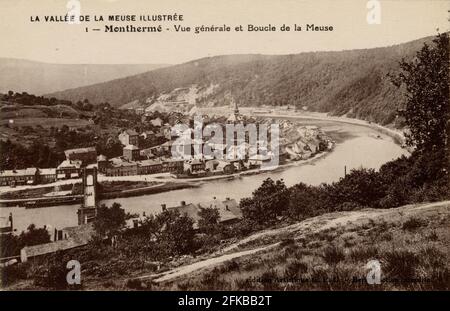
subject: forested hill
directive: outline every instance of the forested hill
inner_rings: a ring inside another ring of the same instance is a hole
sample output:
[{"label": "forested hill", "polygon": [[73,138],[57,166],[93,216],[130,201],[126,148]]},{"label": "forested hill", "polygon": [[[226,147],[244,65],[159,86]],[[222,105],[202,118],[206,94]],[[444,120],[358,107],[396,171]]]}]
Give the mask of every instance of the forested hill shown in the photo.
[{"label": "forested hill", "polygon": [[390,47],[334,52],[311,52],[292,55],[271,56],[261,55],[236,55],[205,58],[116,80],[60,92],[48,95],[77,102],[86,98],[92,103],[108,102],[118,107],[135,100],[143,101],[149,98],[156,98],[159,94],[169,92],[176,88],[197,85],[199,89],[215,85],[213,92],[200,100],[201,104],[227,105],[230,93],[241,106],[279,105],[295,105],[299,107],[308,106],[309,110],[328,112],[337,115],[345,115],[387,124],[393,122],[397,108],[401,105],[401,94],[391,83],[387,76],[389,72],[395,73],[399,69],[398,62],[403,58],[411,58],[422,46],[424,42],[431,42],[433,37],[429,37]]}]

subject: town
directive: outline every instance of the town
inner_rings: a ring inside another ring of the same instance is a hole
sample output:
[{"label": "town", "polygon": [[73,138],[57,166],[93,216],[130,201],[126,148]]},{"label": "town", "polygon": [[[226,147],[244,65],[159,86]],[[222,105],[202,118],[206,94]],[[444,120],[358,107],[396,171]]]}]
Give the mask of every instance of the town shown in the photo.
[{"label": "town", "polygon": [[[176,133],[170,124],[166,123],[159,117],[147,120],[151,114],[144,113],[141,118],[150,124],[159,131],[144,131],[140,133],[133,129],[124,129],[117,136],[123,147],[121,156],[109,158],[101,154],[97,154],[96,147],[88,147],[65,150],[65,159],[55,168],[38,168],[34,167],[14,170],[5,170],[0,173],[0,186],[8,186],[46,184],[65,179],[76,179],[81,178],[83,168],[97,168],[99,174],[106,176],[131,176],[167,173],[176,178],[195,178],[230,174],[253,169],[257,170],[270,162],[275,155],[270,150],[270,142],[258,140],[258,153],[252,155],[249,136],[246,132],[243,144],[244,154],[239,154],[239,143],[236,136],[232,144],[226,142],[225,138],[218,142],[214,136],[204,135],[201,140],[195,139],[193,129],[187,129],[188,133]],[[278,122],[280,129],[278,163],[281,165],[291,161],[305,160],[323,151],[328,151],[333,148],[334,142],[316,126],[297,126],[292,122],[283,120]],[[207,124],[218,123],[223,127],[228,124],[259,124],[270,125],[274,120],[260,118],[246,117],[240,113],[237,103],[233,103],[231,112],[227,118],[212,118],[207,115],[203,116]],[[164,139],[164,143],[148,148],[141,148],[140,141],[154,140],[156,138]],[[192,138],[183,146],[176,146],[177,138],[183,135],[187,135]],[[180,148],[187,153],[188,157],[173,157],[173,149]],[[193,156],[197,149],[202,150],[215,150],[214,154],[202,154]],[[192,117],[185,117],[182,121],[187,126],[193,123]]]}]

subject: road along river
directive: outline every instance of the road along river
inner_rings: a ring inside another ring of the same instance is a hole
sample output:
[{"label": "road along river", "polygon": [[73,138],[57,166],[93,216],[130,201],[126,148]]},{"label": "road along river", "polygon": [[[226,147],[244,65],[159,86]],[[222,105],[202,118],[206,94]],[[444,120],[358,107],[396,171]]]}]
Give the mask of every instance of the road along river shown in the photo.
[{"label": "road along river", "polygon": [[[161,203],[171,207],[177,205],[182,201],[189,203],[196,203],[212,200],[214,196],[221,200],[229,197],[237,200],[249,196],[261,183],[265,178],[282,179],[289,186],[302,182],[314,185],[336,181],[344,175],[344,165],[348,172],[353,168],[361,167],[378,169],[381,165],[408,152],[395,143],[391,137],[378,131],[373,127],[357,124],[352,124],[335,120],[310,120],[301,118],[297,121],[302,125],[317,125],[337,142],[334,150],[329,153],[305,162],[299,162],[276,170],[254,175],[242,176],[228,180],[224,179],[202,182],[201,187],[184,189],[156,194],[108,200],[100,202],[108,205],[118,201],[127,212],[134,213],[156,213],[161,211]],[[78,205],[63,205],[50,207],[31,209],[20,207],[0,208],[0,216],[7,216],[11,212],[14,218],[14,227],[19,233],[32,223],[39,227],[44,225],[60,229],[64,227],[77,225],[77,213]]]}]

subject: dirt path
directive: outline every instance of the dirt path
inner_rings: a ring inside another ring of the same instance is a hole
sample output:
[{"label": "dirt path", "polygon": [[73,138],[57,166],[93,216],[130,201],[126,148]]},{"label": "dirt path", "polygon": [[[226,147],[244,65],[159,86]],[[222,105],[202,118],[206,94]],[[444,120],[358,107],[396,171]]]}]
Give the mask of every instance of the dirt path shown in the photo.
[{"label": "dirt path", "polygon": [[437,208],[445,208],[450,209],[450,201],[446,201],[417,205],[409,205],[397,208],[385,209],[368,209],[359,211],[339,212],[317,216],[295,224],[280,228],[265,230],[254,234],[221,250],[217,257],[207,259],[187,265],[159,274],[154,274],[144,275],[138,278],[141,279],[151,278],[157,283],[170,280],[180,276],[188,274],[195,271],[223,263],[227,261],[270,249],[277,246],[280,242],[273,243],[248,250],[238,251],[233,253],[225,254],[246,244],[261,239],[289,234],[297,233],[296,238],[300,238],[306,233],[316,233],[328,229],[338,227],[343,225],[368,222],[369,220],[388,216],[391,218],[395,215],[403,215],[400,217],[409,217],[416,212],[426,210],[431,210]]}]

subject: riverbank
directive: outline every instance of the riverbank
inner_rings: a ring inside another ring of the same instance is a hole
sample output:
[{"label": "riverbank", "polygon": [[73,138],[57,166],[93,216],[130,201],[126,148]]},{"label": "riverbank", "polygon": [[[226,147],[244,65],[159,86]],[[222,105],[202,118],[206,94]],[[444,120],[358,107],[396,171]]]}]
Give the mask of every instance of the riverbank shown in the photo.
[{"label": "riverbank", "polygon": [[151,186],[140,188],[124,190],[113,192],[106,192],[99,195],[101,200],[132,197],[135,196],[148,195],[171,191],[198,187],[198,185],[191,184],[187,183],[182,183],[164,182],[159,184]]},{"label": "riverbank", "polygon": [[[111,182],[104,182],[100,183],[99,188],[103,190],[99,195],[100,200],[106,199],[125,198],[129,197],[153,194],[170,191],[197,187],[198,185],[186,183],[162,182],[143,182],[121,181],[115,181]],[[8,192],[1,194],[0,207],[25,206],[32,203],[36,203],[36,207],[42,207],[62,204],[66,205],[73,204],[79,204],[83,201],[81,193],[73,193],[70,195],[48,196],[44,195],[55,187],[39,187],[41,188],[28,189]],[[36,194],[40,194],[39,198]]]},{"label": "riverbank", "polygon": [[403,146],[405,145],[406,139],[402,131],[395,129],[389,128],[378,124],[363,120],[345,117],[336,117],[330,116],[325,113],[313,112],[307,113],[290,113],[289,115],[281,113],[271,114],[261,114],[257,117],[274,118],[295,119],[326,121],[343,123],[368,127],[380,133],[388,136],[392,138],[397,145]]}]

